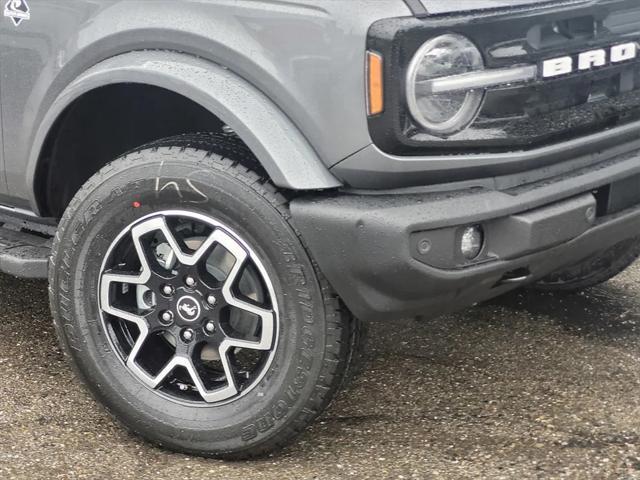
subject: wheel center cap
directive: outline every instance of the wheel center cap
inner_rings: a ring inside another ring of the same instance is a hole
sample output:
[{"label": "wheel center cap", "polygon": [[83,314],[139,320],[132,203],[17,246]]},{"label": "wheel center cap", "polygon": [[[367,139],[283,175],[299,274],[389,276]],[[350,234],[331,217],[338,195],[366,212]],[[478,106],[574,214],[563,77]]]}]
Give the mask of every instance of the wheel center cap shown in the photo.
[{"label": "wheel center cap", "polygon": [[197,320],[200,316],[201,312],[201,307],[199,302],[192,296],[187,295],[180,298],[176,304],[176,308],[179,315],[183,320],[190,322]]}]

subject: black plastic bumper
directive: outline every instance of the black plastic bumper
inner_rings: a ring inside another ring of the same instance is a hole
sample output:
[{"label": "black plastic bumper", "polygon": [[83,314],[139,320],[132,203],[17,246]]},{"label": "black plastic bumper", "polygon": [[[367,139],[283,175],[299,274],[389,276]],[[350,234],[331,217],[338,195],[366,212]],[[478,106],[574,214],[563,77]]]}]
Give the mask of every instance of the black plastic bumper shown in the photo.
[{"label": "black plastic bumper", "polygon": [[[330,197],[301,198],[293,201],[291,206],[294,221],[324,274],[353,313],[363,319],[383,319],[412,315],[436,315],[467,306],[537,280],[565,266],[571,265],[623,240],[640,235],[640,152],[633,152],[602,163],[550,179],[501,191],[484,188],[477,188],[439,193],[373,195],[338,194]],[[482,225],[486,234],[486,244],[478,260],[468,263],[458,253],[459,230],[467,225]],[[431,246],[426,253],[418,247],[425,238]]]}]

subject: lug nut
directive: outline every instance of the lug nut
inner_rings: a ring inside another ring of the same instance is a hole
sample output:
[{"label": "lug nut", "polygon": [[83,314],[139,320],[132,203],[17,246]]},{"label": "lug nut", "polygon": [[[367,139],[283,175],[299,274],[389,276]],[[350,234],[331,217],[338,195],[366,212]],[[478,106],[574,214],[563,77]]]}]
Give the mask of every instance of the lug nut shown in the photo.
[{"label": "lug nut", "polygon": [[210,321],[205,324],[205,329],[207,333],[214,333],[216,329],[215,325],[213,321]]},{"label": "lug nut", "polygon": [[187,343],[193,340],[194,336],[194,332],[190,329],[186,329],[182,331],[181,336],[182,340]]},{"label": "lug nut", "polygon": [[207,302],[210,306],[214,306],[217,302],[217,300],[215,296],[213,295],[209,295],[207,298]]},{"label": "lug nut", "polygon": [[185,284],[190,287],[193,287],[196,283],[195,279],[193,277],[189,276],[188,275],[185,279]]},{"label": "lug nut", "polygon": [[174,292],[174,288],[170,285],[164,285],[162,288],[162,293],[167,296],[169,296],[173,294]]},{"label": "lug nut", "polygon": [[173,313],[170,311],[163,311],[161,315],[161,320],[166,323],[169,324],[173,322]]}]

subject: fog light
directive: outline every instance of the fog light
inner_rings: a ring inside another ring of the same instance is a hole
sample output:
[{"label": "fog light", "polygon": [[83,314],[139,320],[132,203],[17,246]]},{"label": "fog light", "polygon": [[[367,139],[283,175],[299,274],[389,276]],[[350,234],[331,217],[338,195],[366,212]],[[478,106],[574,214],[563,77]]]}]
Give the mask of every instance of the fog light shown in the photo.
[{"label": "fog light", "polygon": [[478,257],[482,250],[484,243],[484,233],[482,227],[478,225],[465,228],[462,235],[460,247],[462,255],[468,260],[472,260]]}]

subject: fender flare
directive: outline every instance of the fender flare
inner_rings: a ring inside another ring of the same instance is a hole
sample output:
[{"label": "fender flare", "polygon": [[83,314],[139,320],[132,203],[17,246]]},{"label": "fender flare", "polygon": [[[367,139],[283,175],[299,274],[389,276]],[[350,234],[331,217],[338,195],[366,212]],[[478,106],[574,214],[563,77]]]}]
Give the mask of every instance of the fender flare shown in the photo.
[{"label": "fender flare", "polygon": [[74,101],[86,93],[100,87],[122,83],[134,83],[152,85],[177,93],[197,103],[215,115],[234,130],[252,151],[277,186],[297,190],[316,190],[336,188],[342,185],[329,171],[304,136],[286,115],[265,95],[255,87],[224,67],[203,59],[181,53],[165,51],[140,51],[122,54],[100,62],[82,74],[66,87],[49,108],[35,135],[27,165],[27,177],[31,182],[32,205],[37,208],[34,182],[42,148],[56,121]]}]

